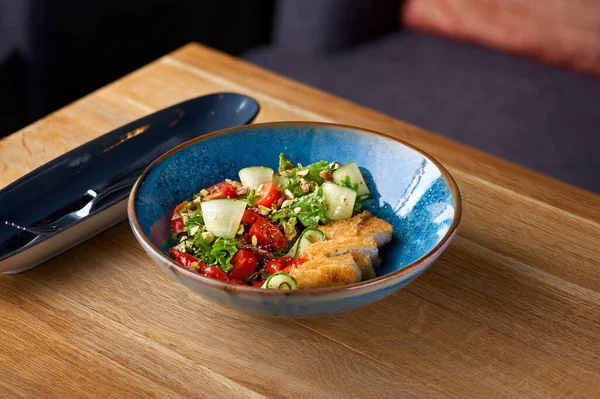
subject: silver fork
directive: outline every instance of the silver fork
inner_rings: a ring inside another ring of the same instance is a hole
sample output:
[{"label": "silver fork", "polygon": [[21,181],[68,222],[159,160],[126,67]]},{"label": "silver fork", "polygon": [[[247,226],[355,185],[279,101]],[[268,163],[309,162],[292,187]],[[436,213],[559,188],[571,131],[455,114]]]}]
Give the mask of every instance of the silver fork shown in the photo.
[{"label": "silver fork", "polygon": [[52,234],[76,221],[88,216],[91,212],[94,205],[107,196],[116,192],[124,189],[133,184],[137,178],[137,176],[134,178],[128,178],[98,193],[93,190],[88,190],[85,194],[93,198],[80,209],[67,214],[50,223],[31,227],[21,226],[12,222],[4,221],[5,225],[40,236],[44,236]]}]

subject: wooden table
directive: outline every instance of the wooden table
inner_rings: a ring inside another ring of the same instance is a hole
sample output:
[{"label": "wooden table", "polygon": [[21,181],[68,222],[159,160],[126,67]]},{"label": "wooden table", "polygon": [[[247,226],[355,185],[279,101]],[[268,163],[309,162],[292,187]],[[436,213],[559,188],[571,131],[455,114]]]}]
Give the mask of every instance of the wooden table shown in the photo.
[{"label": "wooden table", "polygon": [[408,287],[374,305],[335,317],[302,321],[259,319],[215,308],[190,291],[164,276],[142,251],[125,222],[33,270],[20,275],[0,277],[0,397],[102,397],[318,398],[433,397],[507,398],[600,397],[600,197],[517,166],[193,43],[155,62],[0,141],[0,186],[6,185],[32,169],[74,147],[127,122],[174,103],[203,94],[227,90],[247,94],[260,101],[262,109],[256,121],[311,120],[350,124],[389,133],[424,149],[447,166],[460,185],[464,199],[464,218],[456,240],[432,268]]}]

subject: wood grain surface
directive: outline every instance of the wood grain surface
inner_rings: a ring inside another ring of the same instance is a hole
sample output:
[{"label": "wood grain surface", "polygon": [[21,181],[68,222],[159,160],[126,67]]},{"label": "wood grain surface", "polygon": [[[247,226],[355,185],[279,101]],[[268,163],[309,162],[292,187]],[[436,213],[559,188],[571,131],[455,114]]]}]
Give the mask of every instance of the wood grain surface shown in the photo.
[{"label": "wood grain surface", "polygon": [[431,269],[406,288],[376,304],[336,317],[300,321],[259,319],[217,308],[165,276],[140,248],[126,223],[122,223],[39,267],[20,275],[0,277],[0,398],[53,398],[76,397],[127,398],[404,398],[462,397],[475,398],[600,398],[600,197],[274,74],[203,46],[191,44],[129,75],[0,141],[0,187],[5,185],[60,154],[125,123],[185,99],[217,91],[234,91],[252,96],[262,104],[257,121],[307,120],[345,123],[388,133],[422,148],[442,162],[456,178],[464,197],[464,218],[456,239]]}]

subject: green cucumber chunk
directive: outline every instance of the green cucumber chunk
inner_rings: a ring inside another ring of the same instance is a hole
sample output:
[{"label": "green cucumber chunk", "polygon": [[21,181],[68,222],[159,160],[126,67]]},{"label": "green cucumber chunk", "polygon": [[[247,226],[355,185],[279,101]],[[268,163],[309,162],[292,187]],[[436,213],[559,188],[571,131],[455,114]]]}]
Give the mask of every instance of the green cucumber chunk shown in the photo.
[{"label": "green cucumber chunk", "polygon": [[290,179],[288,177],[275,175],[273,177],[273,181],[276,185],[279,188],[285,186],[286,186],[290,183]]},{"label": "green cucumber chunk", "polygon": [[346,164],[335,170],[332,174],[333,181],[339,185],[346,177],[349,177],[351,184],[358,184],[357,193],[358,196],[369,195],[370,193],[358,166],[355,162],[351,162]]},{"label": "green cucumber chunk", "polygon": [[295,278],[287,273],[283,272],[278,272],[269,276],[261,288],[271,289],[292,290],[298,290],[298,284]]},{"label": "green cucumber chunk", "polygon": [[257,190],[260,185],[268,181],[272,181],[274,172],[273,169],[267,167],[261,166],[254,166],[252,167],[247,167],[242,169],[238,172],[240,180],[243,185],[252,189]]},{"label": "green cucumber chunk", "polygon": [[247,204],[245,201],[233,199],[218,199],[200,202],[201,208],[206,228],[209,232],[218,237],[233,238],[237,232]]},{"label": "green cucumber chunk", "polygon": [[288,253],[287,256],[297,258],[301,257],[304,253],[307,247],[311,244],[317,242],[326,240],[325,234],[321,231],[315,228],[306,228],[301,234]]},{"label": "green cucumber chunk", "polygon": [[347,219],[352,217],[354,204],[358,193],[349,188],[343,187],[334,183],[327,182],[322,185],[323,195],[323,203],[326,208],[325,216],[330,220],[334,221]]}]

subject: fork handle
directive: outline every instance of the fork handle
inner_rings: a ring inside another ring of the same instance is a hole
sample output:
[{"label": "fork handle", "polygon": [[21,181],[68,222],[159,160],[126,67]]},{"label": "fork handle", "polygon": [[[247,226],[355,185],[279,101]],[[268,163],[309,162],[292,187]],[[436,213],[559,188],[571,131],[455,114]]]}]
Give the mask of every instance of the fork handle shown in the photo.
[{"label": "fork handle", "polygon": [[93,199],[93,203],[92,208],[97,203],[108,196],[116,192],[124,189],[128,187],[133,185],[139,176],[131,176],[103,190]]}]

